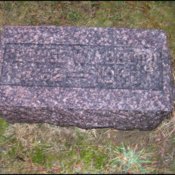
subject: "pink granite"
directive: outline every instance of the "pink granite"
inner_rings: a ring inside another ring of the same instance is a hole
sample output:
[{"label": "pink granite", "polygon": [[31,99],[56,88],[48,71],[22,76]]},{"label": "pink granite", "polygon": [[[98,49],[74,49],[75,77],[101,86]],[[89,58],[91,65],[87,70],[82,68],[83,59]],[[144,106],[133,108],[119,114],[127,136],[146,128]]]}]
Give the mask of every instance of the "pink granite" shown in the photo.
[{"label": "pink granite", "polygon": [[45,122],[61,126],[75,126],[88,129],[91,128],[114,128],[124,130],[138,129],[143,130],[150,130],[156,127],[166,118],[170,115],[173,109],[173,102],[174,98],[173,87],[174,87],[171,66],[171,58],[167,46],[166,34],[160,30],[126,29],[119,28],[75,27],[35,26],[6,26],[1,34],[0,55],[0,111],[3,117],[10,122],[28,122],[32,123],[37,122],[41,123]]}]

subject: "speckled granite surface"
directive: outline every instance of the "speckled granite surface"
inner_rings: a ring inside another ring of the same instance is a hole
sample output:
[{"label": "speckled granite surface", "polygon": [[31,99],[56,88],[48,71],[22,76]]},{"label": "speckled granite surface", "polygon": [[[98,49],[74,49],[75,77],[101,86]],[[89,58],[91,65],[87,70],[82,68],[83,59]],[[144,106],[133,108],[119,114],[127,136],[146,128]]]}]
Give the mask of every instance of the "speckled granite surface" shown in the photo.
[{"label": "speckled granite surface", "polygon": [[172,112],[173,106],[173,81],[171,67],[171,60],[167,45],[166,34],[162,31],[156,30],[109,28],[62,27],[50,26],[39,26],[35,27],[31,26],[20,27],[16,26],[6,26],[1,34],[0,53],[0,111],[3,117],[12,122],[45,122],[62,126],[77,126],[83,128],[114,128],[124,130],[138,129],[143,130],[147,130],[154,129],[165,118]]}]

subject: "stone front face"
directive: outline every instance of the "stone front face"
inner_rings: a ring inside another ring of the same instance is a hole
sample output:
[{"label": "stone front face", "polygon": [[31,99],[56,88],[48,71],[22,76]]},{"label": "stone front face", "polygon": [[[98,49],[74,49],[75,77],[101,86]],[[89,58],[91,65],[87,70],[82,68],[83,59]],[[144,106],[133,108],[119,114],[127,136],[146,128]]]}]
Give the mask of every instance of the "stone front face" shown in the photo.
[{"label": "stone front face", "polygon": [[45,122],[63,126],[76,126],[84,128],[101,128],[106,127],[127,130],[134,129],[147,130],[155,128],[172,111],[173,103],[173,92],[172,75],[170,63],[170,56],[166,44],[166,36],[162,31],[156,30],[123,29],[107,28],[91,28],[43,26],[37,27],[5,27],[1,35],[0,56],[0,98],[0,110],[4,118],[12,122]]}]

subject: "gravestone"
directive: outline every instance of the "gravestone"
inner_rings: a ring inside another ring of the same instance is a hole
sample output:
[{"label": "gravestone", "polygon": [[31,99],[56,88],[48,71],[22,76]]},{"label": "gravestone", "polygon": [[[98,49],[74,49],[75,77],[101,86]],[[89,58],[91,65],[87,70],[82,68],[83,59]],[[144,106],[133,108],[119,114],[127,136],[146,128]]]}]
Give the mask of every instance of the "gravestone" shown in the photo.
[{"label": "gravestone", "polygon": [[93,128],[114,128],[122,130],[129,130],[133,129],[146,130],[151,130],[158,126],[162,120],[166,118],[172,112],[173,106],[173,81],[171,68],[170,55],[167,46],[167,41],[165,33],[159,30],[128,29],[81,27],[31,26],[16,27],[10,26],[5,26],[1,33],[0,56],[0,112],[2,116],[10,122],[47,123],[63,126],[75,126],[88,129]]}]

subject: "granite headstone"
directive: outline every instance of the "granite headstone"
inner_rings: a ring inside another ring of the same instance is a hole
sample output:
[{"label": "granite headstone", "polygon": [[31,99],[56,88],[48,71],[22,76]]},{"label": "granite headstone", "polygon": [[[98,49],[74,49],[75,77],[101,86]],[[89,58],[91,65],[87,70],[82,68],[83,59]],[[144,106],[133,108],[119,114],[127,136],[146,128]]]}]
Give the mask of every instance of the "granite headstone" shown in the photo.
[{"label": "granite headstone", "polygon": [[159,30],[127,29],[122,28],[70,27],[42,26],[5,26],[1,33],[0,56],[0,112],[2,116],[10,122],[48,123],[63,126],[75,126],[88,129],[91,128],[115,128],[121,130],[129,130],[133,129],[146,130],[151,130],[158,126],[162,120],[166,118],[172,112],[174,96],[173,89],[173,80],[171,66],[171,58],[168,49],[166,35],[163,31]]}]

